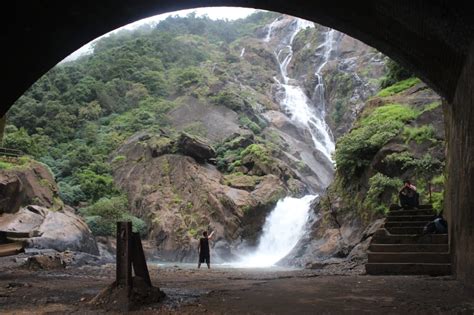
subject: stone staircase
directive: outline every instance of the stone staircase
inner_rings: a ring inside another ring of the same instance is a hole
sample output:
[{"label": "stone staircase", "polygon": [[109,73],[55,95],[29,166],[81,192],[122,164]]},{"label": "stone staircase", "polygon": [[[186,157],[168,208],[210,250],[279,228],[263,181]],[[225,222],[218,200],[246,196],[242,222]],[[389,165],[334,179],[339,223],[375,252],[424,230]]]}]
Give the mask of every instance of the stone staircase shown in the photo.
[{"label": "stone staircase", "polygon": [[432,234],[422,235],[423,228],[433,217],[434,213],[431,205],[420,205],[417,209],[411,210],[405,210],[395,205],[392,205],[384,224],[374,235],[368,250],[368,262],[366,265],[366,270],[367,274],[378,275],[427,275],[438,276],[451,274],[451,260],[449,252],[448,238],[448,234]]}]

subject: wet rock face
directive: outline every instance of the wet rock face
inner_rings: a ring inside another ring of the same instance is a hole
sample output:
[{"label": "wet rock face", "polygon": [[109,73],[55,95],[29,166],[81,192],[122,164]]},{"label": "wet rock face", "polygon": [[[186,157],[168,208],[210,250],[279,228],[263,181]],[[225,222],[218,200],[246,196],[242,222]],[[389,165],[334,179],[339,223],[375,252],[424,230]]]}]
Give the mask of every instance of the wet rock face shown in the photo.
[{"label": "wet rock face", "polygon": [[26,248],[53,249],[59,251],[64,251],[68,250],[85,252],[96,255],[99,253],[96,242],[88,227],[82,219],[69,210],[64,209],[60,211],[51,211],[46,208],[38,206],[31,205],[20,209],[16,213],[8,214],[3,214],[0,218],[0,231],[8,234],[26,239]]}]

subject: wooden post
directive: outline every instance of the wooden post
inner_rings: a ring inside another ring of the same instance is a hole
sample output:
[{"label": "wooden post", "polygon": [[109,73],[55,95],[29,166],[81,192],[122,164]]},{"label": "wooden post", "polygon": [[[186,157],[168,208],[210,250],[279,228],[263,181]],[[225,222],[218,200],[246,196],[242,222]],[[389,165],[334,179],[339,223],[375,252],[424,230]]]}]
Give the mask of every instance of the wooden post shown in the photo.
[{"label": "wooden post", "polygon": [[132,286],[132,243],[132,222],[117,222],[117,226],[116,263],[116,286],[124,286],[128,288],[128,293],[130,294]]},{"label": "wooden post", "polygon": [[132,263],[135,276],[141,277],[149,286],[152,286],[151,281],[149,274],[143,249],[139,233],[135,232],[137,233],[132,233]]}]

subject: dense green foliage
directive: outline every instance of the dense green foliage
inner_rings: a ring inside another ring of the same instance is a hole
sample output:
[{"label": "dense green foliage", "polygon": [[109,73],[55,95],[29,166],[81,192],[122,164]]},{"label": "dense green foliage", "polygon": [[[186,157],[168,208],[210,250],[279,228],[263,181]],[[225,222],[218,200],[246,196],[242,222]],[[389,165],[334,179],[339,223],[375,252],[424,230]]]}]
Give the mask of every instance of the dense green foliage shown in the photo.
[{"label": "dense green foliage", "polygon": [[389,86],[382,90],[377,93],[377,96],[381,97],[385,97],[393,95],[403,91],[421,82],[419,78],[412,77],[398,82],[393,85]]},{"label": "dense green foliage", "polygon": [[417,112],[409,106],[400,104],[390,104],[375,108],[372,112],[368,113],[366,117],[362,118],[353,130],[339,139],[336,146],[335,158],[337,166],[337,171],[342,177],[344,182],[350,182],[360,176],[362,172],[369,164],[373,157],[390,139],[399,134],[407,121],[413,119],[417,116]]},{"label": "dense green foliage", "polygon": [[[362,218],[369,219],[375,215],[387,213],[389,203],[398,203],[398,190],[401,186],[403,179],[410,178],[419,191],[421,203],[432,203],[435,210],[439,211],[443,208],[444,188],[444,178],[442,174],[445,162],[439,159],[444,149],[444,142],[437,137],[434,126],[427,122],[426,115],[440,115],[439,106],[439,101],[422,105],[415,104],[410,105],[392,104],[390,96],[395,95],[420,82],[417,78],[398,77],[393,73],[389,73],[393,80],[391,85],[382,90],[377,94],[381,99],[364,109],[351,131],[339,139],[336,146],[335,158],[337,166],[335,182],[330,188],[327,200],[322,200],[323,212],[330,212],[332,206],[329,200],[338,197],[341,201],[338,211],[351,211],[356,210]],[[336,108],[334,120],[338,117]],[[436,110],[437,114],[427,113]],[[404,97],[399,95],[400,100]]]},{"label": "dense green foliage", "polygon": [[420,144],[425,141],[428,141],[435,142],[434,136],[435,132],[434,128],[431,124],[429,125],[425,125],[418,127],[405,127],[403,131],[403,135],[406,139],[406,142],[413,141],[414,141],[419,144]]},{"label": "dense green foliage", "polygon": [[143,220],[129,214],[127,210],[128,208],[128,204],[126,196],[119,196],[108,198],[102,198],[94,204],[88,207],[81,209],[81,213],[85,218],[86,222],[95,236],[114,236],[116,233],[116,221],[131,221],[133,230],[134,232],[138,232],[142,234],[146,234],[146,226]]},{"label": "dense green foliage", "polygon": [[[219,82],[213,71],[215,64],[230,59],[229,44],[246,35],[251,34],[259,27],[272,20],[276,14],[265,12],[257,12],[247,18],[233,21],[215,20],[190,14],[186,17],[170,17],[155,26],[145,25],[133,31],[127,30],[116,32],[95,42],[94,53],[74,61],[60,64],[52,69],[30,88],[14,105],[8,113],[8,123],[4,142],[5,146],[22,150],[50,166],[59,184],[61,197],[69,204],[93,203],[101,198],[118,196],[120,192],[114,187],[109,160],[109,156],[126,138],[140,130],[156,130],[169,127],[167,112],[181,104],[183,95],[214,97],[217,104],[232,108],[245,106],[242,97],[235,98],[236,93],[226,88],[216,96],[209,96],[209,87]],[[243,114],[240,118],[242,124],[256,133],[263,127]],[[199,134],[203,131],[199,125],[187,126],[186,131]],[[221,76],[227,75],[224,71]]]},{"label": "dense green foliage", "polygon": [[386,76],[384,77],[380,83],[380,88],[385,88],[395,84],[400,81],[407,79],[413,76],[413,72],[409,71],[403,67],[393,60],[389,59],[386,64],[387,72]]},{"label": "dense green foliage", "polygon": [[393,203],[397,203],[398,194],[397,193],[399,189],[403,183],[401,179],[397,178],[391,178],[380,173],[377,173],[369,179],[369,189],[363,205],[367,208],[377,213],[384,214],[388,212],[388,206],[385,202],[381,195],[389,196],[385,199],[389,199]]}]

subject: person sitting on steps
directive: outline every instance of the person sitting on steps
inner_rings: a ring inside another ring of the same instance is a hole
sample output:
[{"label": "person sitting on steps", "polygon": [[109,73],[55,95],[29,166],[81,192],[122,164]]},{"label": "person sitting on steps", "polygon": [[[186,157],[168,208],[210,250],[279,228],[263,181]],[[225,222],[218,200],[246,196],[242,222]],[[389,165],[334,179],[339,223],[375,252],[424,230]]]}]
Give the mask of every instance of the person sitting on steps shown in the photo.
[{"label": "person sitting on steps", "polygon": [[418,207],[419,205],[419,195],[416,190],[416,188],[409,180],[405,180],[404,183],[403,187],[400,189],[399,194],[400,203],[401,207],[407,209],[407,208],[411,208]]},{"label": "person sitting on steps", "polygon": [[432,221],[429,222],[423,229],[423,234],[446,234],[448,230],[447,222],[443,217],[443,211],[441,211],[441,212],[433,217]]}]

